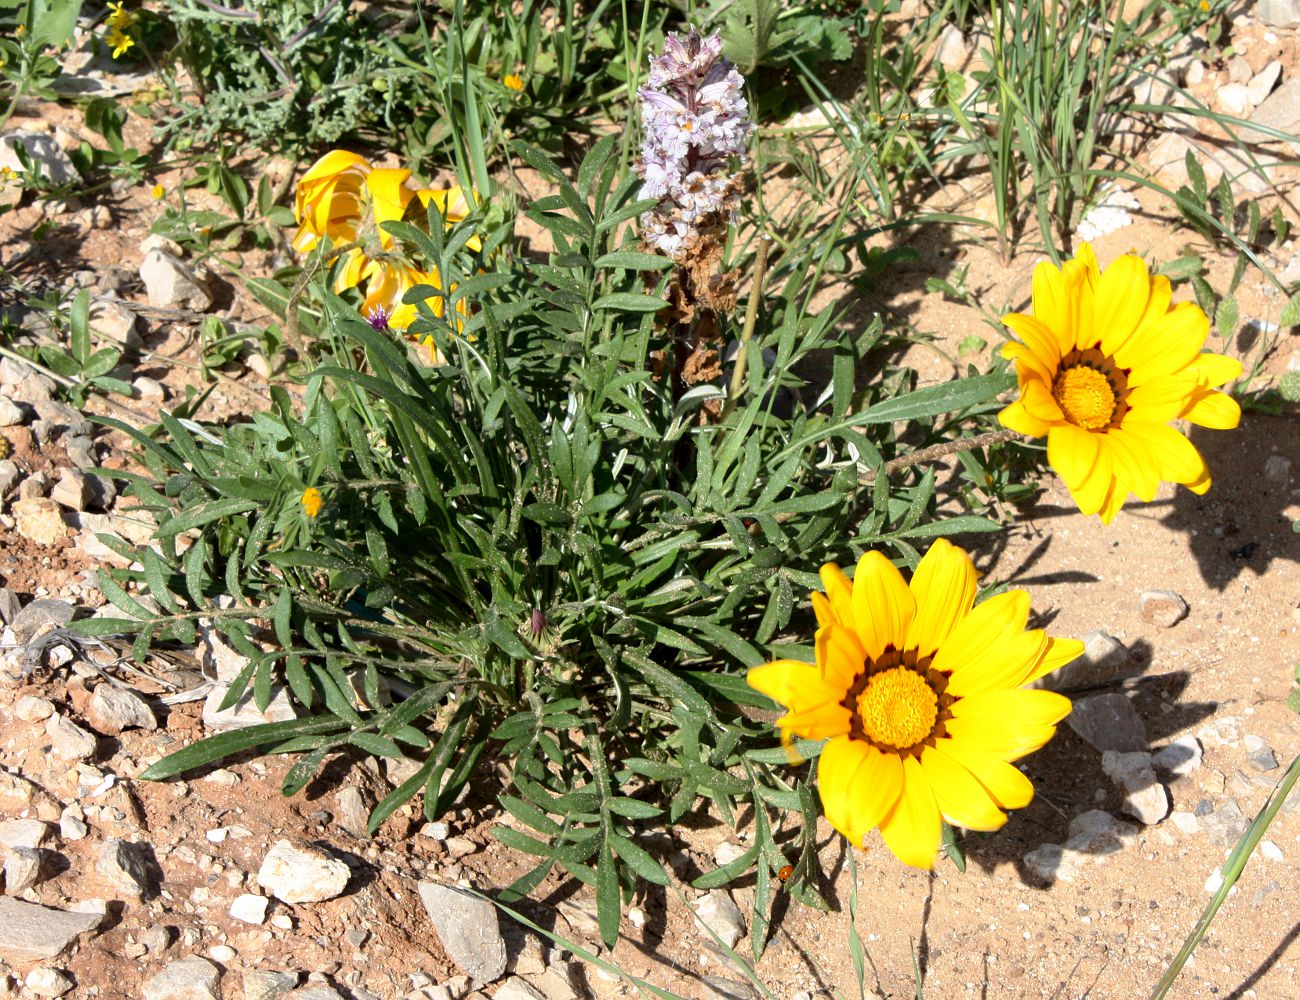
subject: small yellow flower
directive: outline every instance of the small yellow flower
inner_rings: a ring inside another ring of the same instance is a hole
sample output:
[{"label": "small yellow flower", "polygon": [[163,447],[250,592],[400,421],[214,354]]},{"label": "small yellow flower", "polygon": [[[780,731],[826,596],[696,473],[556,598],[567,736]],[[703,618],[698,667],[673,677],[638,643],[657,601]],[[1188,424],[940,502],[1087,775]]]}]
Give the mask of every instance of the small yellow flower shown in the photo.
[{"label": "small yellow flower", "polygon": [[132,14],[124,9],[124,2],[113,2],[106,4],[111,11],[106,23],[111,27],[121,31],[131,27],[134,22],[134,18]]},{"label": "small yellow flower", "polygon": [[522,92],[524,89],[524,80],[519,76],[512,73],[504,76],[502,81],[505,87],[516,92]]},{"label": "small yellow flower", "polygon": [[135,44],[134,39],[128,34],[115,26],[110,32],[106,40],[108,44],[112,49],[112,57],[117,60]]},{"label": "small yellow flower", "polygon": [[1207,13],[1210,11],[1211,7],[1209,0],[1200,0],[1199,8],[1203,13]]},{"label": "small yellow flower", "polygon": [[21,38],[25,36],[27,30],[25,24],[18,24],[15,29],[15,37]]},{"label": "small yellow flower", "polygon": [[152,187],[150,192],[153,199],[158,200],[162,200],[165,195],[165,188],[159,183],[157,183]]},{"label": "small yellow flower", "polygon": [[322,504],[322,496],[319,490],[315,487],[308,487],[303,492],[300,499],[301,505],[306,516],[310,518],[314,518],[319,514]]},{"label": "small yellow flower", "polygon": [[18,178],[18,174],[9,166],[0,167],[0,181],[7,183],[15,180]]}]

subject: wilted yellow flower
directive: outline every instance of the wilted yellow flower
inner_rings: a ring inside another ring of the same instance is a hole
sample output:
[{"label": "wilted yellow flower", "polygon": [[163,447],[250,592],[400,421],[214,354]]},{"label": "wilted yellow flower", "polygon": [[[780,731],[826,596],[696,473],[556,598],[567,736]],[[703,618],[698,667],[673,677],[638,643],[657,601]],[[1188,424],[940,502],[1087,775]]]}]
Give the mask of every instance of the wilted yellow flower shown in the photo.
[{"label": "wilted yellow flower", "polygon": [[314,518],[319,514],[322,504],[322,496],[319,490],[315,487],[307,487],[303,492],[300,499],[302,508],[307,517]]},{"label": "wilted yellow flower", "polygon": [[8,183],[17,180],[19,175],[10,167],[6,165],[0,168],[0,182]]},{"label": "wilted yellow flower", "polygon": [[1002,354],[1015,362],[1021,397],[998,415],[1007,428],[1035,437],[1047,435],[1048,462],[1059,473],[1083,514],[1099,514],[1109,524],[1131,491],[1144,501],[1153,500],[1162,480],[1185,485],[1199,495],[1211,486],[1211,475],[1200,453],[1170,422],[1179,418],[1214,430],[1237,427],[1241,407],[1228,395],[1216,389],[1242,374],[1240,361],[1202,350],[1211,328],[1206,314],[1192,301],[1172,305],[1169,279],[1150,275],[1145,261],[1134,255],[1119,256],[1103,274],[1088,243],[1060,269],[1045,261],[1035,268],[1032,285],[1033,315],[1011,313],[1002,320],[1021,340],[1004,345]]},{"label": "wilted yellow flower", "polygon": [[1052,639],[1040,630],[1025,631],[1031,604],[1026,591],[1005,591],[975,606],[976,570],[967,553],[940,538],[922,558],[909,585],[884,554],[869,551],[860,559],[852,582],[832,563],[820,570],[826,594],[813,593],[812,600],[819,627],[815,637],[815,664],[783,659],[749,670],[748,683],[789,710],[778,722],[784,738],[826,740],[818,765],[818,790],[827,820],[857,848],[877,825],[889,850],[909,866],[932,868],[941,839],[941,819],[972,830],[995,831],[1007,821],[1005,810],[1026,806],[1034,796],[1031,781],[1010,763],[1044,746],[1072,706],[1063,695],[1024,686],[1077,658],[1084,646],[1076,639]]},{"label": "wilted yellow flower", "polygon": [[524,88],[524,80],[519,76],[512,73],[504,76],[502,81],[505,87],[516,92],[522,92]]},{"label": "wilted yellow flower", "polygon": [[308,252],[316,247],[320,239],[328,237],[335,243],[355,241],[363,209],[361,195],[362,187],[371,167],[364,158],[344,150],[334,150],[321,157],[299,181],[295,195],[295,214],[299,227],[292,241],[293,248],[300,252]]},{"label": "wilted yellow flower", "polygon": [[15,29],[15,37],[20,38],[24,37],[26,35],[27,31],[25,24],[19,23]]},{"label": "wilted yellow flower", "polygon": [[157,183],[150,189],[151,197],[156,200],[162,200],[165,195],[165,189],[161,183]]},{"label": "wilted yellow flower", "polygon": [[124,2],[113,2],[109,1],[107,5],[111,12],[106,23],[112,28],[123,30],[130,28],[134,22],[134,18],[132,14],[124,9]]}]

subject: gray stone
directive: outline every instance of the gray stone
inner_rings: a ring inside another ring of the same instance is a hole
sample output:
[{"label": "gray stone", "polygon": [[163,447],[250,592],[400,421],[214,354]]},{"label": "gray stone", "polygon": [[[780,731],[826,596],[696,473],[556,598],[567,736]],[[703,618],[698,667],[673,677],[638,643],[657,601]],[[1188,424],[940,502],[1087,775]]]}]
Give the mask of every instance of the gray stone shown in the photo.
[{"label": "gray stone", "polygon": [[140,267],[140,276],[145,286],[149,304],[161,308],[183,308],[203,312],[212,305],[211,295],[201,285],[194,271],[186,264],[176,257],[162,249],[152,249],[146,255]]},{"label": "gray stone", "polygon": [[494,1000],[547,1000],[545,994],[524,979],[517,976],[513,976],[502,983],[494,995]]},{"label": "gray stone", "polygon": [[84,470],[98,465],[99,461],[94,451],[94,445],[90,436],[78,435],[68,437],[64,442],[64,447],[69,459],[76,468]]},{"label": "gray stone", "polygon": [[1202,827],[1211,841],[1216,844],[1223,845],[1236,844],[1250,823],[1236,803],[1230,800],[1211,812],[1200,815],[1199,820]]},{"label": "gray stone", "polygon": [[343,828],[357,838],[369,838],[368,824],[369,810],[359,789],[354,786],[345,786],[335,795],[338,808],[336,819]]},{"label": "gray stone", "polygon": [[1282,67],[1281,61],[1274,59],[1267,64],[1259,73],[1254,75],[1248,84],[1247,90],[1250,103],[1254,106],[1258,106],[1265,101],[1280,78]]},{"label": "gray stone", "polygon": [[1271,455],[1264,461],[1264,474],[1266,479],[1275,482],[1287,482],[1290,478],[1292,463],[1290,459],[1282,455]]},{"label": "gray stone", "polygon": [[299,977],[298,973],[293,973],[265,970],[252,970],[245,973],[243,978],[244,1000],[268,1000],[286,993],[295,988]]},{"label": "gray stone", "polygon": [[1149,590],[1141,593],[1139,597],[1139,614],[1144,621],[1166,628],[1172,627],[1188,615],[1189,609],[1187,602],[1176,592],[1165,590]]},{"label": "gray stone", "polygon": [[507,957],[505,942],[500,930],[497,909],[491,902],[451,886],[422,880],[418,885],[420,896],[440,941],[449,956],[466,974],[483,983],[495,982],[505,972]]},{"label": "gray stone", "polygon": [[218,981],[220,973],[216,965],[201,957],[193,956],[171,962],[159,973],[143,983],[142,990],[143,1000],[220,1000]]},{"label": "gray stone", "polygon": [[1151,764],[1152,756],[1145,752],[1118,753],[1108,749],[1102,756],[1102,769],[1125,793],[1122,809],[1146,825],[1155,825],[1165,818],[1169,810],[1169,801],[1167,792],[1157,779]]},{"label": "gray stone", "polygon": [[69,992],[75,986],[75,981],[66,973],[61,970],[45,967],[38,967],[29,972],[24,981],[25,988],[36,997],[59,997]]},{"label": "gray stone", "polygon": [[0,959],[13,964],[29,964],[55,958],[82,935],[98,927],[102,919],[100,914],[71,912],[46,907],[7,897],[0,897]]},{"label": "gray stone", "polygon": [[27,476],[19,483],[19,491],[18,495],[20,500],[26,500],[46,498],[48,494],[49,484],[49,478],[45,473],[37,471]]},{"label": "gray stone", "polygon": [[19,480],[20,472],[15,462],[10,459],[0,459],[0,497],[7,496]]},{"label": "gray stone", "polygon": [[24,644],[30,642],[38,633],[67,625],[72,619],[76,610],[74,606],[64,601],[53,599],[39,599],[31,602],[12,620],[11,627],[18,642]]},{"label": "gray stone", "polygon": [[1300,0],[1258,0],[1253,13],[1262,23],[1271,27],[1288,27],[1293,25],[1300,24]]},{"label": "gray stone", "polygon": [[702,989],[701,1000],[759,1000],[759,995],[750,983],[717,976],[708,975],[702,977],[700,981]]},{"label": "gray stone", "polygon": [[259,925],[264,922],[269,901],[266,897],[255,894],[241,894],[232,902],[228,912],[234,918],[249,924]]},{"label": "gray stone", "polygon": [[199,653],[207,676],[216,675],[217,681],[209,692],[203,708],[203,723],[205,728],[214,731],[240,728],[272,722],[293,720],[296,716],[287,691],[282,684],[272,684],[272,697],[265,713],[258,710],[251,685],[234,705],[224,710],[219,710],[231,684],[247,665],[249,660],[229,646],[209,621],[204,620],[200,622],[200,640]]},{"label": "gray stone", "polygon": [[20,848],[38,848],[51,844],[53,837],[53,826],[49,823],[34,819],[14,819],[0,822],[0,845],[12,850]]},{"label": "gray stone", "polygon": [[78,435],[91,435],[94,427],[81,412],[73,407],[59,401],[51,399],[49,400],[37,400],[34,405],[38,417],[54,429],[57,434]]},{"label": "gray stone", "polygon": [[1082,637],[1085,647],[1083,652],[1076,660],[1036,681],[1029,686],[1063,692],[1103,686],[1142,673],[1142,666],[1130,659],[1129,652],[1120,641],[1102,631],[1091,631]]},{"label": "gray stone", "polygon": [[25,418],[24,412],[20,406],[12,401],[8,396],[0,395],[0,427],[12,427],[23,423]]},{"label": "gray stone", "polygon": [[[21,603],[17,595],[10,589],[6,587],[0,587],[0,620],[7,624],[11,625],[21,611]],[[0,489],[0,494],[4,493]]]},{"label": "gray stone", "polygon": [[1144,725],[1128,698],[1118,692],[1082,698],[1074,702],[1068,721],[1070,728],[1086,741],[1100,751],[1134,752],[1147,750],[1148,743]]},{"label": "gray stone", "polygon": [[56,713],[47,721],[46,732],[51,740],[53,753],[59,759],[68,761],[92,759],[97,754],[98,744],[94,736],[67,718]]},{"label": "gray stone", "polygon": [[92,497],[86,474],[77,469],[63,468],[60,472],[60,479],[51,490],[50,498],[61,505],[75,511],[84,511],[90,504]]},{"label": "gray stone", "polygon": [[317,983],[307,985],[286,995],[293,1000],[344,1000],[343,996],[331,986]]},{"label": "gray stone", "polygon": [[152,378],[145,376],[139,376],[133,380],[132,385],[140,399],[164,400],[166,396],[166,390],[162,383]]},{"label": "gray stone", "polygon": [[107,683],[101,683],[95,688],[87,709],[87,720],[93,728],[105,735],[116,736],[126,729],[134,728],[153,730],[157,728],[157,721],[147,702],[133,691]]},{"label": "gray stone", "polygon": [[117,342],[128,350],[140,350],[143,346],[143,341],[136,329],[138,316],[118,300],[105,298],[97,300],[91,307],[90,324],[95,331]]},{"label": "gray stone", "polygon": [[20,847],[11,850],[5,857],[3,866],[5,894],[18,895],[33,887],[40,881],[46,866],[46,853],[37,848]]},{"label": "gray stone", "polygon": [[18,401],[30,404],[51,400],[57,386],[50,378],[36,371],[27,370],[25,375],[11,386],[10,396]]},{"label": "gray stone", "polygon": [[1262,746],[1249,753],[1247,760],[1254,769],[1264,772],[1275,770],[1279,765],[1273,750],[1267,746]]},{"label": "gray stone", "polygon": [[350,877],[350,871],[347,865],[318,849],[299,847],[285,839],[275,843],[264,859],[257,875],[258,884],[269,891],[277,898],[287,903],[316,902],[334,898],[343,892]]},{"label": "gray stone", "polygon": [[1068,835],[1065,847],[1080,854],[1100,857],[1119,852],[1137,836],[1137,828],[1130,824],[1119,820],[1102,810],[1089,810],[1071,820],[1068,827]]},{"label": "gray stone", "polygon": [[84,820],[84,813],[79,804],[73,803],[65,807],[62,811],[59,822],[60,837],[66,841],[77,841],[85,838],[88,834],[88,828]]},{"label": "gray stone", "polygon": [[1188,776],[1202,764],[1203,752],[1199,741],[1193,736],[1188,735],[1179,738],[1152,755],[1152,763],[1156,768],[1178,776]]},{"label": "gray stone", "polygon": [[745,926],[742,914],[726,890],[718,889],[709,892],[705,897],[694,904],[697,922],[707,931],[711,930],[728,948],[733,948],[745,934]]},{"label": "gray stone", "polygon": [[40,176],[56,185],[62,185],[78,180],[78,175],[70,158],[58,145],[54,137],[47,133],[16,131],[0,137],[0,168],[6,167],[20,174],[28,172],[16,150],[21,147],[32,164],[32,172],[39,171]]},{"label": "gray stone", "polygon": [[[1300,75],[1283,82],[1251,115],[1250,122],[1285,133],[1294,133],[1300,124]],[[1256,130],[1242,129],[1242,134],[1257,141],[1274,139]]]},{"label": "gray stone", "polygon": [[142,899],[150,893],[152,880],[150,876],[148,855],[152,848],[146,844],[134,844],[118,838],[109,838],[100,847],[96,863],[96,871],[124,894],[136,899]]}]

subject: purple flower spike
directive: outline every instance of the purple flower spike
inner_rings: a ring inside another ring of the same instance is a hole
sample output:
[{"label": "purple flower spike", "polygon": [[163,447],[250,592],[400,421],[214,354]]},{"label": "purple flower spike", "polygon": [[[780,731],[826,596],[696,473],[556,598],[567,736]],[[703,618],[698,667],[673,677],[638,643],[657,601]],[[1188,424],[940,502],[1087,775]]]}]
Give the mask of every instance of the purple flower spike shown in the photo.
[{"label": "purple flower spike", "polygon": [[389,313],[381,306],[375,306],[370,312],[367,318],[367,321],[371,327],[377,331],[382,332],[387,331],[389,327]]},{"label": "purple flower spike", "polygon": [[669,34],[662,55],[651,59],[647,85],[638,91],[646,134],[639,170],[644,180],[639,197],[660,199],[660,204],[642,217],[643,237],[649,245],[679,260],[692,248],[703,230],[729,219],[739,199],[739,180],[731,174],[731,158],[745,159],[746,143],[754,127],[749,120],[742,75],[721,55],[722,43],[719,34],[701,37],[692,27],[687,35]]}]

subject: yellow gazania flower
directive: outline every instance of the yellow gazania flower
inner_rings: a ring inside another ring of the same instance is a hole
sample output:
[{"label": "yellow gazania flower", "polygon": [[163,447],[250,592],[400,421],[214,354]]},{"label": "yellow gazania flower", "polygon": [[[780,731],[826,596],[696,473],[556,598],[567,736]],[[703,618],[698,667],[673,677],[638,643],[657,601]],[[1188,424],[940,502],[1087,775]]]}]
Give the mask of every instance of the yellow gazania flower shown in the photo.
[{"label": "yellow gazania flower", "polygon": [[819,627],[815,636],[816,664],[781,660],[749,670],[749,684],[789,709],[778,722],[786,741],[795,736],[826,741],[818,764],[818,788],[826,819],[855,846],[877,825],[889,850],[909,866],[932,868],[941,839],[941,819],[969,829],[992,831],[1006,823],[1005,809],[1025,807],[1033,797],[1033,785],[1011,762],[1043,747],[1072,706],[1061,694],[1022,687],[1076,658],[1083,649],[1079,640],[1050,638],[1041,630],[1024,631],[1030,608],[1029,594],[1018,590],[1003,592],[974,607],[977,574],[969,555],[941,538],[926,553],[908,585],[886,556],[870,551],[860,559],[852,582],[832,563],[820,570],[826,594],[811,594]]},{"label": "yellow gazania flower", "polygon": [[[424,271],[397,261],[385,260],[370,262],[363,275],[368,281],[366,297],[362,306],[362,314],[368,317],[380,312],[387,317],[387,326],[396,330],[405,330],[414,320],[418,313],[415,303],[405,303],[401,300],[409,289],[418,285],[427,285],[442,289],[440,274],[436,268]],[[435,317],[443,317],[446,309],[446,299],[441,296],[432,296],[427,300]],[[456,311],[462,318],[468,315],[466,301],[462,299],[456,302]],[[456,326],[458,331],[463,328],[463,320],[457,319]]]},{"label": "yellow gazania flower", "polygon": [[133,37],[124,31],[115,26],[110,31],[106,40],[112,51],[112,57],[115,59],[119,58],[135,44]]},{"label": "yellow gazania flower", "polygon": [[524,81],[519,75],[511,73],[504,76],[502,82],[506,88],[516,92],[522,92],[524,89]]},{"label": "yellow gazania flower", "polygon": [[1211,330],[1208,318],[1194,302],[1170,305],[1171,287],[1167,277],[1150,275],[1145,262],[1134,254],[1122,255],[1102,273],[1089,244],[1082,244],[1076,257],[1059,269],[1044,261],[1035,268],[1032,286],[1033,315],[1009,314],[1002,320],[1022,341],[1005,344],[1001,352],[1016,364],[1020,397],[998,416],[1006,427],[1033,437],[1048,436],[1048,462],[1060,474],[1083,514],[1099,513],[1104,523],[1112,521],[1130,491],[1146,502],[1155,498],[1161,480],[1187,485],[1197,495],[1208,491],[1212,478],[1199,451],[1169,423],[1177,418],[1217,430],[1237,427],[1241,409],[1231,397],[1217,389],[1243,372],[1239,361],[1201,350]]},{"label": "yellow gazania flower", "polygon": [[293,248],[302,254],[314,249],[320,240],[328,236],[336,244],[355,240],[363,209],[361,188],[372,167],[364,158],[344,150],[334,150],[319,158],[298,183],[295,193],[295,217],[299,225],[292,242]]},{"label": "yellow gazania flower", "polygon": [[307,487],[301,495],[300,502],[303,510],[308,518],[315,518],[319,513],[322,506],[322,496],[319,490],[315,487]]},{"label": "yellow gazania flower", "polygon": [[[460,185],[445,189],[419,189],[416,193],[426,211],[430,203],[436,204],[443,218],[446,226],[451,227],[463,221],[472,212]],[[482,242],[478,236],[473,236],[466,242],[466,247],[473,252],[482,250]]]}]

